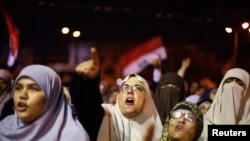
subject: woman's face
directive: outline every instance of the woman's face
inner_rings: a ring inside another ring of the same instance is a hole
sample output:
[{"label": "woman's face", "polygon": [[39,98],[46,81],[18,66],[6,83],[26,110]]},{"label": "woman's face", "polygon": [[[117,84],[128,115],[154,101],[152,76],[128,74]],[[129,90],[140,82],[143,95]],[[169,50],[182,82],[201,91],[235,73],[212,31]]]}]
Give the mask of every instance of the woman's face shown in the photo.
[{"label": "woman's face", "polygon": [[[1,93],[5,91],[7,87],[8,84],[7,83],[4,79],[0,78],[0,93]],[[0,95],[1,95],[2,94],[0,94]]]},{"label": "woman's face", "polygon": [[217,90],[217,88],[215,88],[210,92],[209,97],[212,101],[213,100],[216,94]]},{"label": "woman's face", "polygon": [[145,104],[145,98],[146,92],[144,87],[143,84],[134,77],[130,77],[126,82],[122,84],[123,85],[119,88],[118,97],[118,104],[122,114],[126,117],[130,118],[133,117],[137,116],[142,110]]},{"label": "woman's face", "polygon": [[168,129],[169,135],[173,141],[175,139],[179,140],[182,140],[189,141],[194,139],[197,131],[196,125],[197,127],[197,122],[195,117],[193,113],[191,111],[182,109],[179,109],[174,112],[178,112],[178,113],[174,115],[179,115],[175,117],[174,116],[170,116],[169,127]]},{"label": "woman's face", "polygon": [[199,107],[199,108],[203,115],[208,111],[211,105],[211,103],[202,103]]},{"label": "woman's face", "polygon": [[16,84],[14,91],[14,107],[17,114],[20,119],[25,122],[30,122],[38,118],[41,114],[45,106],[45,96],[44,92],[39,86],[36,82],[29,78],[27,78],[26,77],[18,80],[18,81]]}]

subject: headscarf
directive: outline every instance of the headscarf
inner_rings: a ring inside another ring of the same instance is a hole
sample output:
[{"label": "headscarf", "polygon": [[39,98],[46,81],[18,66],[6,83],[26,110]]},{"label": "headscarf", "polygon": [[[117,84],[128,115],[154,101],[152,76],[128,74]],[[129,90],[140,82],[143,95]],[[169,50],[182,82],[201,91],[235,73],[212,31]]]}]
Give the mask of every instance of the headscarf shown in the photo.
[{"label": "headscarf", "polygon": [[[184,79],[174,72],[168,72],[163,75],[162,76],[158,84],[157,85],[155,93],[153,96],[153,97],[155,104],[160,116],[162,124],[164,124],[164,122],[166,119],[166,118],[173,107],[179,102],[183,100],[184,100],[185,90]],[[174,87],[167,87],[166,84],[173,84]],[[176,85],[179,88],[175,88]]]},{"label": "headscarf", "polygon": [[5,90],[1,95],[0,93],[0,117],[2,113],[2,109],[3,109],[5,104],[8,100],[12,98],[11,91],[12,86],[13,82],[12,76],[11,75],[9,71],[4,69],[0,69],[0,78],[6,81],[7,85],[6,89]]},{"label": "headscarf", "polygon": [[0,122],[0,139],[3,141],[9,140],[32,141],[38,140],[41,141],[47,141],[51,140],[56,141],[70,141],[79,140],[88,141],[89,139],[88,135],[78,120],[72,116],[72,110],[70,106],[67,102],[66,98],[64,94],[65,89],[63,89],[59,75],[49,67],[41,65],[31,65],[24,68],[17,77],[15,81],[14,86],[21,78],[26,77],[30,78],[38,84],[44,92],[46,100],[43,112],[37,119],[29,123],[25,123],[19,119],[16,113],[7,117]]},{"label": "headscarf", "polygon": [[200,107],[204,105],[204,104],[208,104],[211,105],[212,104],[212,100],[210,99],[204,99],[200,100],[197,104],[198,107]]},{"label": "headscarf", "polygon": [[214,100],[210,98],[210,95],[213,93],[215,92],[213,91],[217,91],[217,88],[215,87],[211,88],[209,88],[205,90],[205,91],[201,97],[200,99],[203,100],[203,99],[207,99]]},{"label": "headscarf", "polygon": [[[186,101],[182,101],[178,103],[177,103],[172,110],[173,111],[177,110],[178,109],[185,109],[191,111],[195,116],[197,120],[197,127],[196,125],[197,130],[196,134],[195,139],[198,139],[201,134],[201,133],[203,129],[203,116],[201,112],[197,106],[197,105],[191,102]],[[162,134],[160,141],[171,141],[171,139],[168,133],[169,124],[170,118],[170,114],[167,118],[163,127]]]},{"label": "headscarf", "polygon": [[138,141],[142,141],[147,132],[147,127],[148,129],[149,125],[154,124],[155,125],[154,130],[152,141],[159,141],[161,133],[162,127],[161,121],[156,108],[155,106],[152,98],[150,89],[147,82],[144,78],[139,75],[135,74],[131,74],[125,78],[124,79],[121,83],[121,85],[127,81],[132,77],[134,77],[139,80],[138,81],[142,82],[144,87],[146,91],[145,96],[145,104],[141,112],[138,116],[131,118],[124,117],[120,110],[118,103],[118,95],[117,97],[117,101],[115,105],[111,104],[102,104],[102,105],[105,110],[110,115],[106,116],[103,121],[100,130],[99,129],[98,141],[131,141],[129,140]]},{"label": "headscarf", "polygon": [[[228,70],[220,83],[219,87],[218,87],[217,91],[210,108],[204,116],[204,128],[200,140],[207,140],[207,129],[208,125],[225,124],[250,124],[250,89],[249,85],[250,79],[249,74],[246,70],[239,68],[233,68],[229,70]],[[224,84],[224,82],[229,78],[236,78],[242,81],[245,87],[246,88],[244,88],[235,82],[234,81],[230,83]]]}]

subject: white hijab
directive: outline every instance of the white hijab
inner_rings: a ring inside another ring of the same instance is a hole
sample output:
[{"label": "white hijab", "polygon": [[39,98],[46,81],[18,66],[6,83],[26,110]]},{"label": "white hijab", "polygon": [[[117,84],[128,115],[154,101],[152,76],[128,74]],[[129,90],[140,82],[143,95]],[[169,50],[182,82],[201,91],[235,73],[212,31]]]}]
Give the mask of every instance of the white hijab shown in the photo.
[{"label": "white hijab", "polygon": [[11,91],[13,80],[11,75],[9,71],[4,69],[0,69],[0,78],[6,81],[7,82],[7,86],[6,90],[2,93],[0,95],[0,115],[1,117],[2,109],[3,109],[5,104],[8,100],[12,98]]},{"label": "white hijab", "polygon": [[[146,133],[146,129],[148,128],[149,124],[155,124],[153,136],[153,141],[159,141],[161,135],[162,127],[163,129],[162,124],[154,103],[151,94],[149,87],[145,79],[138,75],[134,74],[128,76],[123,80],[121,84],[122,84],[127,81],[130,77],[135,76],[139,81],[143,83],[143,84],[146,89],[146,99],[145,105],[141,113],[136,117],[132,118],[128,118],[122,115],[117,101],[115,105],[109,104],[102,104],[103,107],[108,114],[104,117],[100,130],[99,129],[98,141],[142,141],[142,140]],[[117,99],[118,101],[118,96]]]},{"label": "white hijab", "polygon": [[[200,140],[202,140],[206,141],[208,136],[207,129],[208,131],[208,125],[225,124],[250,124],[250,85],[249,87],[250,78],[249,74],[246,70],[239,68],[234,68],[229,70],[228,70],[222,80],[219,86],[210,108],[204,116],[204,126],[202,134]],[[234,81],[230,83],[224,84],[225,80],[229,79],[227,78],[236,78],[240,80],[244,83],[245,87],[246,88],[244,88],[235,82]]]},{"label": "white hijab", "polygon": [[0,137],[1,141],[7,141],[11,140],[20,141],[66,141],[89,141],[88,135],[78,120],[72,116],[72,110],[70,106],[67,102],[63,92],[60,77],[53,70],[48,67],[41,65],[30,65],[22,70],[19,75],[18,75],[14,84],[22,77],[28,77],[34,80],[41,88],[44,91],[46,99],[45,107],[41,116],[34,121],[30,123],[25,123],[21,121],[18,117],[16,113],[7,117],[0,122]]}]

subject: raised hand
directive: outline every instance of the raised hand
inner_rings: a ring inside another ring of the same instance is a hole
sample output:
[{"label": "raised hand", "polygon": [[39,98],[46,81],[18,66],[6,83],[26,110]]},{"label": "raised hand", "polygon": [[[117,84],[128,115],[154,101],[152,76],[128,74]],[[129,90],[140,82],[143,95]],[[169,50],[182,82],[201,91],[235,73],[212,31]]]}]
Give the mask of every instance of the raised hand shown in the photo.
[{"label": "raised hand", "polygon": [[156,68],[160,70],[161,68],[162,63],[161,65],[161,63],[162,59],[161,61],[161,56],[159,54],[158,58],[154,59],[153,59],[151,64]]},{"label": "raised hand", "polygon": [[98,53],[96,49],[97,48],[92,47],[90,50],[91,56],[90,60],[84,61],[77,65],[75,69],[75,70],[77,74],[82,76],[86,76],[92,79],[96,78],[100,71],[100,62]]},{"label": "raised hand", "polygon": [[184,76],[188,67],[189,67],[191,63],[191,59],[188,57],[184,59],[183,58],[181,66],[177,72],[177,74],[184,78]]},{"label": "raised hand", "polygon": [[188,56],[187,58],[183,59],[182,62],[182,67],[188,68],[190,66],[191,60]]},{"label": "raised hand", "polygon": [[146,134],[144,136],[143,141],[152,141],[154,130],[155,126],[152,122],[147,128]]}]

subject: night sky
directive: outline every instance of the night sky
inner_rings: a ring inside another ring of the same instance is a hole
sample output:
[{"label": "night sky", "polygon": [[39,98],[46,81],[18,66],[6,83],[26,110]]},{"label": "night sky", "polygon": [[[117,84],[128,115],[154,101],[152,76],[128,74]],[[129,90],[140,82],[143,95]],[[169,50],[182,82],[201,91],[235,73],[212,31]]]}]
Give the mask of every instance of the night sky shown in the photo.
[{"label": "night sky", "polygon": [[[68,43],[73,39],[69,36],[65,36],[60,33],[61,27],[67,26],[74,30],[81,30],[83,36],[76,40],[84,41],[93,40],[97,41],[104,40],[113,40],[125,42],[129,40],[140,41],[147,39],[152,36],[160,34],[166,44],[196,44],[201,50],[206,51],[211,50],[219,53],[225,53],[228,48],[232,48],[233,44],[233,36],[225,33],[224,28],[227,24],[237,28],[243,20],[250,20],[250,4],[247,0],[239,1],[214,0],[196,1],[189,2],[177,0],[178,1],[158,0],[153,1],[147,0],[142,1],[136,0],[127,0],[105,1],[99,0],[95,1],[71,0],[42,0],[38,1],[34,0],[11,0],[5,1],[5,5],[8,10],[14,22],[20,30],[22,46],[26,48],[30,48],[34,54],[38,56],[42,55],[61,54],[66,54]],[[242,31],[240,31],[239,46],[244,54],[249,45],[249,34]],[[1,14],[0,24],[1,38],[1,44],[8,44],[8,33]]]}]

